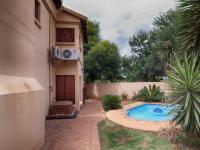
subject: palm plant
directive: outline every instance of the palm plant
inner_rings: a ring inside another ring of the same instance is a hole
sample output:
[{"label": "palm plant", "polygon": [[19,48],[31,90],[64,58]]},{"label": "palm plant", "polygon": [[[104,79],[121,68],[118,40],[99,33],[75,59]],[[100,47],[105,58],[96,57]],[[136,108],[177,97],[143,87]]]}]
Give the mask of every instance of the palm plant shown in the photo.
[{"label": "palm plant", "polygon": [[198,64],[198,57],[187,57],[185,53],[185,56],[181,59],[179,59],[175,58],[175,59],[172,63],[172,70],[167,73],[168,77],[168,82],[169,84],[172,88],[171,94],[170,96],[173,101],[174,99],[173,105],[178,105],[172,111],[172,115],[173,113],[174,117],[172,120],[176,125],[180,125],[184,131],[191,133],[199,134],[200,132],[200,67]]},{"label": "palm plant", "polygon": [[162,100],[164,96],[164,92],[161,92],[160,87],[158,87],[155,85],[151,86],[150,84],[148,89],[146,86],[137,93],[139,94],[135,97],[138,98],[143,101],[148,102],[158,102],[162,101]]},{"label": "palm plant", "polygon": [[179,0],[180,4],[179,5],[181,17],[180,30],[181,49],[187,50],[190,54],[192,51],[196,51],[196,53],[200,54],[199,52],[200,46],[200,1],[198,0]]}]

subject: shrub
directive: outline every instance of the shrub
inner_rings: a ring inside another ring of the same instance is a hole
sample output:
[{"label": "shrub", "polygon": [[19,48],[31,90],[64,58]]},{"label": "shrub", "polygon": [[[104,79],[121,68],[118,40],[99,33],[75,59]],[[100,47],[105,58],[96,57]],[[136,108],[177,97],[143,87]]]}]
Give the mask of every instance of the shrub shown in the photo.
[{"label": "shrub", "polygon": [[160,87],[156,87],[156,85],[151,86],[150,84],[148,89],[146,86],[138,92],[138,95],[136,97],[143,101],[148,102],[158,102],[162,101],[162,100],[164,96],[164,92],[161,92]]},{"label": "shrub", "polygon": [[168,82],[172,88],[172,91],[170,95],[171,99],[174,100],[173,105],[177,105],[172,112],[174,116],[175,117],[171,120],[177,124],[175,125],[180,125],[184,131],[195,134],[200,134],[200,64],[198,64],[198,58],[196,57],[187,57],[185,53],[185,56],[179,60],[176,57],[175,59],[172,63],[172,69],[171,71],[167,73],[168,77]]},{"label": "shrub", "polygon": [[121,95],[122,100],[127,100],[128,98],[128,94],[125,92],[124,91]]},{"label": "shrub", "polygon": [[103,98],[103,107],[105,111],[107,111],[121,108],[121,104],[120,97],[116,95],[105,95]]}]

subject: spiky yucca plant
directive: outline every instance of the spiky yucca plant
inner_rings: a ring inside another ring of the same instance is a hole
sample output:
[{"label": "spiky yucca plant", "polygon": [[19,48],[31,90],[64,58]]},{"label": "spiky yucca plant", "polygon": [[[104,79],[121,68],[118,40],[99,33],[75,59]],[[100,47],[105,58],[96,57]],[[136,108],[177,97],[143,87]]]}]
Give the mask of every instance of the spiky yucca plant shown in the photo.
[{"label": "spiky yucca plant", "polygon": [[162,101],[162,100],[164,96],[164,92],[161,92],[160,87],[158,87],[155,85],[151,86],[150,84],[148,89],[146,86],[138,92],[138,95],[136,97],[143,101],[148,102],[158,102]]},{"label": "spiky yucca plant", "polygon": [[180,125],[184,131],[191,133],[198,134],[200,133],[200,68],[198,64],[198,58],[196,57],[187,57],[185,53],[185,56],[181,59],[175,58],[175,59],[172,63],[172,70],[167,73],[168,77],[168,82],[172,88],[171,97],[172,100],[174,100],[173,105],[178,105],[172,111],[174,118],[171,120],[177,124],[175,125]]}]

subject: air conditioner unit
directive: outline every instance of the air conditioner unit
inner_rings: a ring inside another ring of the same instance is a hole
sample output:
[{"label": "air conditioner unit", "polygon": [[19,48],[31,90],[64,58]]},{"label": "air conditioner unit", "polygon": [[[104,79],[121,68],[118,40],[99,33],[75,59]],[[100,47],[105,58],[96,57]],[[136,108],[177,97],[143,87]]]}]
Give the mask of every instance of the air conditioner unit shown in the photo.
[{"label": "air conditioner unit", "polygon": [[62,60],[78,60],[79,56],[78,50],[74,49],[63,49],[62,52]]},{"label": "air conditioner unit", "polygon": [[62,57],[62,52],[60,48],[56,47],[52,47],[51,56],[53,59],[61,59]]}]

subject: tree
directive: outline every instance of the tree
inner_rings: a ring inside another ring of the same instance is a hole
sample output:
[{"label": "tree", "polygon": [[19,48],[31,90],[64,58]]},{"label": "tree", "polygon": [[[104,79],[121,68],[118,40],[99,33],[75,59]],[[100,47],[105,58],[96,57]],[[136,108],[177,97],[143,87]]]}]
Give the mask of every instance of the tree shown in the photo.
[{"label": "tree", "polygon": [[[158,79],[158,77],[160,77],[164,75],[164,64],[161,60],[159,56],[154,49],[153,50],[155,43],[154,45],[155,38],[153,33],[149,32],[148,33],[140,31],[137,35],[135,35],[130,39],[129,43],[131,47],[131,52],[132,52],[131,56],[132,66],[132,73],[127,73],[132,76],[127,77],[130,81],[130,77],[132,81],[157,81]],[[134,76],[133,74],[134,72]]]},{"label": "tree", "polygon": [[[179,37],[180,46],[179,51],[184,54],[184,52],[188,53],[190,56],[185,55],[183,58],[180,54],[178,59],[177,57],[172,63],[172,70],[168,74],[168,81],[172,88],[171,97],[174,101],[174,105],[176,106],[172,112],[174,116],[172,121],[176,123],[176,125],[180,125],[181,128],[186,132],[195,134],[199,136],[200,134],[200,96],[199,98],[200,92],[200,68],[199,64],[200,56],[200,0],[179,0],[180,18],[181,18],[180,22]],[[192,55],[195,53],[196,56]]]},{"label": "tree", "polygon": [[84,44],[84,50],[85,54],[89,51],[90,51],[92,47],[93,47],[98,43],[101,41],[100,32],[100,27],[99,22],[93,21],[88,20],[87,22],[88,38],[88,43]]},{"label": "tree", "polygon": [[169,62],[179,47],[178,38],[179,24],[180,20],[179,13],[178,9],[175,10],[171,9],[165,13],[161,13],[160,16],[155,18],[153,22],[154,28],[154,29],[152,32],[153,35],[154,33],[154,48],[158,53],[161,59],[166,62]]},{"label": "tree", "polygon": [[118,51],[118,47],[115,44],[105,40],[106,41],[102,41],[97,44],[91,49],[85,57],[85,81],[88,82],[93,82],[98,80],[103,81],[110,81],[112,82],[117,80],[120,75],[120,56]]},{"label": "tree", "polygon": [[124,56],[122,57],[121,58],[121,72],[123,79],[124,80],[130,82],[136,81],[138,76],[140,76],[137,74],[138,72],[134,70],[138,70],[139,68],[137,69],[133,67],[136,67],[134,59],[130,56]]},{"label": "tree", "polygon": [[189,53],[194,52],[198,54],[200,57],[200,1],[198,0],[178,0],[180,1],[180,5],[179,7],[181,16],[180,29],[180,40],[181,46],[180,50],[185,51],[186,51]]},{"label": "tree", "polygon": [[129,44],[131,48],[132,55],[140,57],[144,57],[149,55],[150,45],[151,44],[150,41],[150,34],[146,32],[140,31],[137,35],[133,35],[131,39],[129,40]]}]

